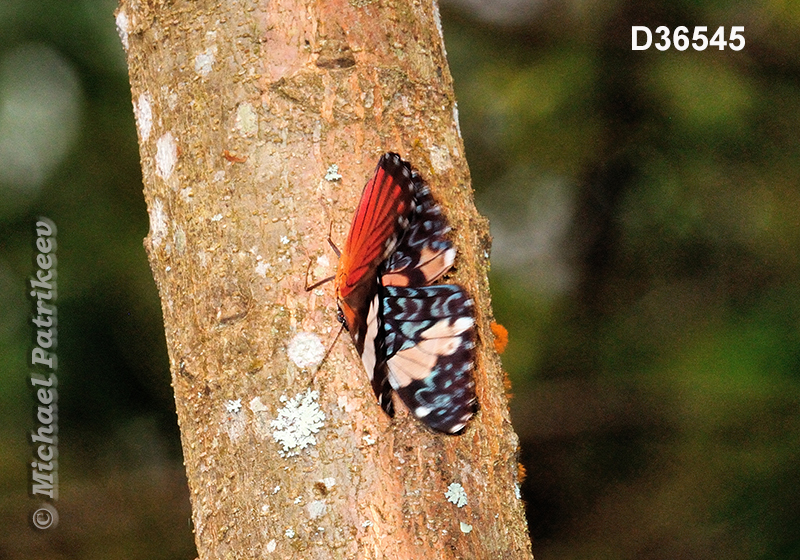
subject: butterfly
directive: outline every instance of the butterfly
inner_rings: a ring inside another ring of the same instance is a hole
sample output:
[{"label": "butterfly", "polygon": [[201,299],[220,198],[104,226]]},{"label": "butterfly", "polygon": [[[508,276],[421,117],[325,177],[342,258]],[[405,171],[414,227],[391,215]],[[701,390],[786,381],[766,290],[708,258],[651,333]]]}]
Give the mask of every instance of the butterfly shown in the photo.
[{"label": "butterfly", "polygon": [[379,404],[392,417],[394,413],[393,390],[416,418],[434,430],[451,434],[461,432],[478,408],[472,374],[475,356],[475,327],[473,301],[459,285],[433,285],[453,264],[456,252],[446,235],[450,229],[427,184],[413,168],[396,153],[388,152],[380,158],[374,174],[365,186],[339,259],[335,280],[339,319],[349,332],[370,379]]}]

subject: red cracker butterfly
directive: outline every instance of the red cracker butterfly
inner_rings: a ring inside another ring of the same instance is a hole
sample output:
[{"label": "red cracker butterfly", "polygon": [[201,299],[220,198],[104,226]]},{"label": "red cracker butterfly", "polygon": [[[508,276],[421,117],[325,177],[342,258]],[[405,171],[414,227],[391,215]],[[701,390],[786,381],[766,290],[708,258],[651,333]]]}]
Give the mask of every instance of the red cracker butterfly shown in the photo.
[{"label": "red cracker butterfly", "polygon": [[453,265],[455,250],[445,236],[450,229],[428,187],[416,171],[396,153],[386,153],[380,159],[374,175],[365,186],[340,258],[335,278],[339,318],[350,334],[370,378],[378,402],[391,417],[394,411],[391,392],[395,391],[413,414],[433,430],[449,433],[460,433],[477,409],[473,379],[475,336],[472,299],[458,285],[432,285]]}]

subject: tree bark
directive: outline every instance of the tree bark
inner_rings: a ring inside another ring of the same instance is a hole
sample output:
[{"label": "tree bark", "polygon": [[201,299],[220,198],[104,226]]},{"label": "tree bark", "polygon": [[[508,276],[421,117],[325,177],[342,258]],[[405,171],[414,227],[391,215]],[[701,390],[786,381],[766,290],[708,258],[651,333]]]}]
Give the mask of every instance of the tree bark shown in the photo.
[{"label": "tree bark", "polygon": [[[517,437],[511,428],[500,363],[493,347],[487,274],[490,239],[486,220],[475,210],[435,1],[258,0],[254,1],[123,0],[116,21],[127,53],[150,227],[145,243],[162,306],[199,558],[362,558],[366,559],[533,558],[517,483]],[[462,436],[445,436],[426,429],[401,406],[394,420],[378,407],[360,361],[346,336],[333,345],[338,328],[332,283],[304,292],[307,263],[314,279],[332,274],[337,263],[326,242],[331,223],[333,240],[342,244],[361,190],[381,153],[395,150],[421,170],[453,227],[452,239],[459,252],[452,280],[465,286],[476,301],[478,333],[476,381],[481,410]],[[445,495],[453,482],[463,488],[467,503]],[[292,419],[309,430],[301,435],[286,428]],[[323,347],[332,351],[317,371]]]}]

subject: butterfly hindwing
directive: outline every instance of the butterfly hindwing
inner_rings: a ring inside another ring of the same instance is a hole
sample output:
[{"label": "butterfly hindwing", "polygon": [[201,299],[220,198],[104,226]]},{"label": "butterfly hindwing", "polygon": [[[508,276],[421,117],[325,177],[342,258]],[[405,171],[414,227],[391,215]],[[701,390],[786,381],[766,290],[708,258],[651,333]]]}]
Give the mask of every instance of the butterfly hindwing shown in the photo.
[{"label": "butterfly hindwing", "polygon": [[478,408],[472,378],[475,349],[475,339],[473,302],[462,288],[456,285],[436,285],[416,288],[389,286],[382,289],[381,333],[383,337],[383,346],[377,368],[384,371],[389,383],[413,414],[432,429],[449,433],[460,432]]}]

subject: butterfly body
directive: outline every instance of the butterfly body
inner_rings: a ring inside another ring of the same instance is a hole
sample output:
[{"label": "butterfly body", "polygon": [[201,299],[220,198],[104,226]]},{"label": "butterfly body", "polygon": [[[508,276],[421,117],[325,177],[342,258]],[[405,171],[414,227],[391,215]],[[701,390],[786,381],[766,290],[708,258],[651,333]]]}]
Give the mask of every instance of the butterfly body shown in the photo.
[{"label": "butterfly body", "polygon": [[432,429],[447,433],[457,433],[463,429],[477,408],[472,374],[475,342],[473,302],[462,288],[456,285],[433,285],[453,264],[456,252],[446,235],[450,229],[428,187],[416,171],[396,154],[388,153],[381,157],[374,175],[365,187],[340,258],[335,279],[340,318],[348,330],[370,378],[378,402],[390,416],[394,411],[391,394],[394,390],[412,413]]}]

